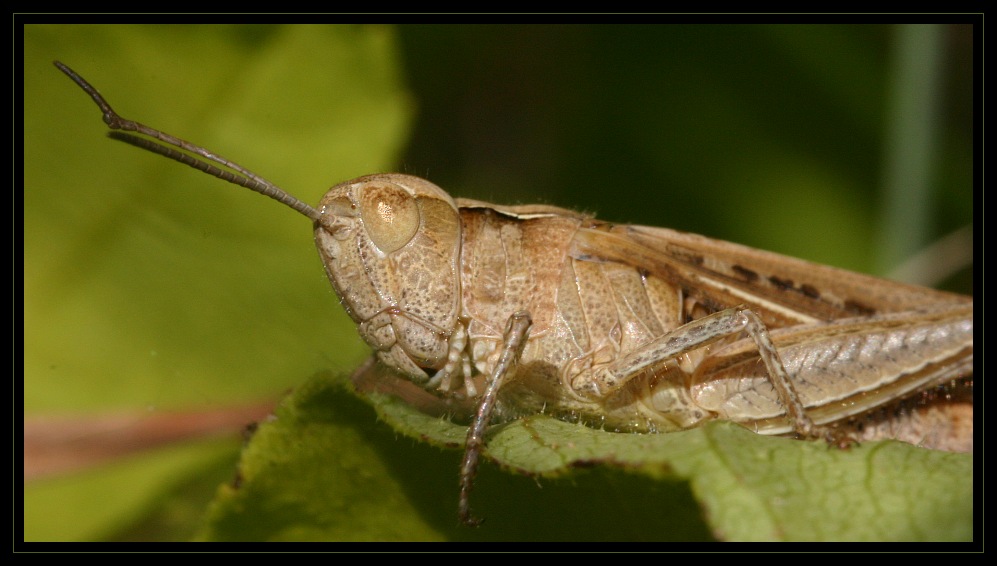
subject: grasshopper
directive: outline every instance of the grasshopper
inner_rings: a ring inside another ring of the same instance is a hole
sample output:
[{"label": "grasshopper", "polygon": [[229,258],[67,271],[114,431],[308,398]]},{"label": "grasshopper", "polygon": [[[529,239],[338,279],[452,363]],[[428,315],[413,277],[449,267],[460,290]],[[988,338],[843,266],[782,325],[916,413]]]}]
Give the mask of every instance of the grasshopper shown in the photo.
[{"label": "grasshopper", "polygon": [[111,136],[280,201],[313,221],[315,243],[334,290],[380,364],[439,399],[462,400],[475,406],[460,472],[459,518],[468,525],[478,524],[468,501],[490,422],[543,412],[567,419],[596,421],[614,431],[663,432],[687,429],[718,418],[733,421],[762,434],[820,438],[847,446],[856,430],[851,424],[900,400],[937,398],[939,390],[960,382],[970,393],[973,368],[973,298],[890,281],[670,229],[608,223],[570,210],[544,205],[504,206],[452,197],[428,180],[404,174],[372,174],[333,186],[314,208],[236,163],[196,145],[118,115],[94,87],[61,62],[54,63],[98,104]]}]

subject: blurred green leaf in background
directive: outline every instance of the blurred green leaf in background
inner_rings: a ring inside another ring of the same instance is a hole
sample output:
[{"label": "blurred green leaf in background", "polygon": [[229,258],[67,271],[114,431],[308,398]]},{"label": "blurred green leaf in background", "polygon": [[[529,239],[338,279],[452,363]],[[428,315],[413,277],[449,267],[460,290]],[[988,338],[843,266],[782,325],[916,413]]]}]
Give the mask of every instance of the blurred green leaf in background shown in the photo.
[{"label": "blurred green leaf in background", "polygon": [[[388,399],[372,399],[376,411],[345,391],[343,381],[368,353],[331,290],[312,245],[309,222],[273,201],[106,138],[97,107],[50,63],[61,59],[94,84],[121,114],[220,152],[312,204],[337,182],[373,172],[396,171],[424,176],[454,194],[507,204],[542,202],[590,211],[607,220],[674,227],[860,271],[873,271],[884,203],[898,27],[882,25],[411,26],[26,26],[24,30],[24,409],[26,419],[54,416],[159,415],[173,411],[202,412],[284,399],[273,418],[261,424],[241,454],[238,435],[167,446],[77,472],[25,481],[25,540],[952,540],[972,539],[972,456],[936,453],[892,443],[866,445],[846,454],[794,441],[758,437],[726,424],[675,435],[623,437],[538,417],[494,430],[493,455],[510,468],[553,476],[537,480],[484,465],[472,503],[488,522],[476,530],[456,526],[458,450],[432,433],[462,441],[462,427],[420,416]],[[970,224],[973,210],[973,28],[967,24],[938,27],[931,175],[916,238],[926,243]],[[540,470],[541,450],[507,451],[532,435],[554,451],[561,464]],[[972,265],[946,281],[951,290],[972,294]],[[567,439],[579,452],[562,451]]]},{"label": "blurred green leaf in background", "polygon": [[[261,173],[307,202],[316,203],[329,186],[364,172],[391,170],[407,138],[413,104],[400,82],[395,31],[383,26],[26,26],[25,31],[25,358],[24,403],[26,415],[203,410],[278,398],[320,369],[348,372],[368,355],[353,325],[338,304],[314,250],[309,221],[270,200],[105,137],[100,113],[89,98],[51,65],[55,58],[69,65],[97,87],[120,113],[211,148]],[[95,472],[92,478],[59,478],[28,486],[25,503],[26,540],[86,540],[108,536],[148,510],[168,485],[138,480],[127,489]],[[99,511],[62,505],[56,513],[35,503],[63,485],[84,481],[101,502]],[[231,477],[237,435],[223,453]],[[204,463],[193,459],[177,474],[195,474]]]}]

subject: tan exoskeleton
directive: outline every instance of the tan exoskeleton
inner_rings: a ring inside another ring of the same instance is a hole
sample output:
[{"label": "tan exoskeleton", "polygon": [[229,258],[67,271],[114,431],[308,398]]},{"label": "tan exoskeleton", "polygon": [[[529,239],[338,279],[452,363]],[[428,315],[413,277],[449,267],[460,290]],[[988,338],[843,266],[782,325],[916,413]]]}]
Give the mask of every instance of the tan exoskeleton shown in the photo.
[{"label": "tan exoskeleton", "polygon": [[97,102],[114,137],[274,198],[312,219],[317,248],[337,295],[380,362],[437,396],[474,400],[477,410],[469,429],[460,478],[459,516],[464,523],[475,524],[468,503],[486,428],[493,419],[543,412],[574,420],[594,421],[611,430],[662,432],[689,428],[712,419],[732,420],[763,434],[791,434],[847,443],[849,434],[835,424],[973,374],[973,298],[883,280],[700,236],[659,228],[612,224],[552,206],[502,206],[452,197],[425,179],[399,174],[368,175],[334,186],[315,209],[242,167],[195,145],[117,115],[93,87],[63,64],[55,64]]}]

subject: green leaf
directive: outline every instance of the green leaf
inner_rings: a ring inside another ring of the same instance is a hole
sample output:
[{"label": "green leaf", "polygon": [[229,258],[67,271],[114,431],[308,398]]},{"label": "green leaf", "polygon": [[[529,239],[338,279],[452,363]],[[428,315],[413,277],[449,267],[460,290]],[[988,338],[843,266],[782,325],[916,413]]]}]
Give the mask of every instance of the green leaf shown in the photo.
[{"label": "green leaf", "polygon": [[457,473],[465,427],[436,416],[428,416],[392,395],[370,394],[366,397],[383,420],[419,444],[395,436],[348,393],[346,380],[321,373],[287,397],[273,421],[262,424],[242,457],[239,486],[221,489],[203,538],[215,540],[702,540],[710,538],[737,541],[971,541],[973,509],[972,456],[927,450],[897,442],[869,442],[848,450],[833,449],[822,443],[760,436],[730,423],[715,423],[685,432],[665,434],[623,434],[603,431],[542,416],[528,417],[489,429],[485,458],[507,471],[502,474],[486,463],[472,495],[472,507],[487,520],[478,530],[456,525]]},{"label": "green leaf", "polygon": [[[28,417],[209,410],[276,399],[316,370],[331,368],[348,372],[368,354],[352,323],[339,306],[312,244],[311,222],[274,201],[106,137],[99,110],[85,94],[51,64],[54,59],[66,63],[93,84],[121,114],[221,153],[276,183],[306,202],[316,203],[331,185],[357,176],[391,169],[408,135],[411,104],[401,84],[393,29],[380,26],[170,26],[28,25],[24,27],[24,409]],[[204,473],[199,459],[167,465],[164,459],[143,459],[126,484],[105,468],[81,476],[30,483],[25,492],[25,539],[30,540],[91,540],[112,537],[159,499],[164,469],[176,478]],[[101,501],[99,513],[90,505],[65,505],[58,501]],[[225,454],[238,447],[238,434],[230,434]]]},{"label": "green leaf", "polygon": [[390,28],[300,26],[248,28],[237,26],[30,26],[26,29],[25,188],[25,408],[30,411],[153,405],[173,407],[216,402],[227,404],[279,394],[319,368],[352,369],[367,355],[350,320],[340,308],[314,249],[310,221],[269,199],[107,137],[97,106],[50,63],[58,58],[91,81],[121,114],[207,147],[272,180],[305,202],[315,203],[334,183],[390,168],[407,136],[408,102],[399,81]]}]

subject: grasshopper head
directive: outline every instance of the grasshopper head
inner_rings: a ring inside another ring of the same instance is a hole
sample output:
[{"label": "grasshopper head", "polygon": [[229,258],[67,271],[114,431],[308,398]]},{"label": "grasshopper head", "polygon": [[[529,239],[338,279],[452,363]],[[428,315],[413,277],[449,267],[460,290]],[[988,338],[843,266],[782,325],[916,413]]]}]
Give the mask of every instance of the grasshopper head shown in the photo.
[{"label": "grasshopper head", "polygon": [[428,380],[430,374],[444,367],[449,355],[450,337],[458,323],[460,287],[458,268],[460,249],[460,223],[456,205],[451,197],[436,185],[417,177],[398,174],[382,174],[362,177],[336,185],[326,193],[318,207],[319,217],[315,222],[315,241],[328,276],[348,313],[358,325],[362,338],[376,350],[381,361],[404,373],[417,382]]},{"label": "grasshopper head", "polygon": [[242,166],[200,146],[118,115],[94,87],[63,63],[54,64],[89,95],[100,109],[112,137],[176,161],[276,200],[314,221],[316,244],[330,280],[350,316],[358,323],[361,336],[375,349],[382,361],[420,383],[428,380],[427,370],[434,373],[448,364],[451,336],[458,327],[460,286],[458,268],[460,248],[460,224],[456,203],[441,188],[420,178],[397,174],[370,175],[337,185],[326,194],[317,210]]}]

